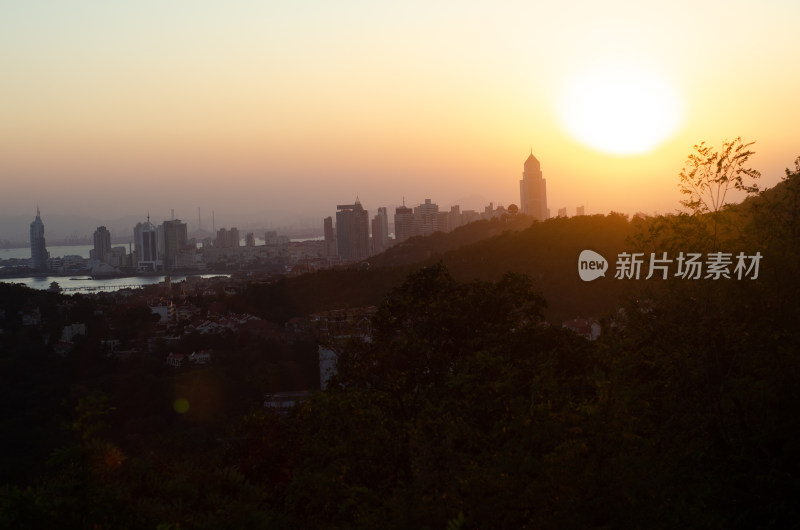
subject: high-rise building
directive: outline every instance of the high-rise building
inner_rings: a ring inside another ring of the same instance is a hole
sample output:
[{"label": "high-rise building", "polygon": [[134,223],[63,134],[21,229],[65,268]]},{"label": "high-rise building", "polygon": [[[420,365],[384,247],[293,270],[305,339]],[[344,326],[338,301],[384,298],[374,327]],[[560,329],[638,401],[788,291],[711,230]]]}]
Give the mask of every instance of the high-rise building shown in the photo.
[{"label": "high-rise building", "polygon": [[584,206],[578,206],[576,209],[576,216],[581,216],[585,215],[585,210]]},{"label": "high-rise building", "polygon": [[94,248],[90,252],[90,258],[103,262],[107,262],[107,255],[111,250],[111,235],[109,230],[104,226],[100,226],[95,231],[93,235]]},{"label": "high-rise building", "polygon": [[245,239],[245,246],[248,247],[255,247],[256,245],[256,241],[255,234],[251,232],[246,234]]},{"label": "high-rise building", "polygon": [[437,230],[444,233],[450,232],[452,229],[450,212],[443,212],[445,211],[437,213]]},{"label": "high-rise building", "polygon": [[49,254],[46,248],[44,233],[44,225],[41,219],[38,205],[35,219],[30,225],[30,235],[31,255],[30,268],[35,271],[46,271],[48,267]]},{"label": "high-rise building", "polygon": [[150,217],[148,214],[146,223],[138,223],[134,229],[134,233],[137,258],[137,265],[139,269],[145,271],[156,271],[163,268],[163,262],[159,257],[158,228],[150,222]]},{"label": "high-rise building", "polygon": [[214,244],[215,247],[222,248],[227,248],[229,239],[227,229],[223,227],[218,230],[216,238]]},{"label": "high-rise building", "polygon": [[520,200],[521,204],[520,208],[523,213],[541,221],[548,219],[548,214],[546,192],[546,179],[543,178],[540,163],[534,156],[531,152],[524,164],[523,178],[520,182]]},{"label": "high-rise building", "polygon": [[564,208],[559,208],[557,217],[562,217],[566,218],[567,216],[567,209],[566,207]]},{"label": "high-rise building", "polygon": [[388,216],[386,207],[379,207],[378,212],[372,221],[372,254],[378,254],[384,251],[389,247],[388,226]]},{"label": "high-rise building", "polygon": [[462,225],[462,218],[459,204],[451,207],[449,215],[449,224],[450,230],[457,228]]},{"label": "high-rise building", "polygon": [[415,230],[414,213],[412,209],[404,205],[400,207],[397,207],[394,218],[395,228],[395,238],[396,242],[403,242],[416,235]]},{"label": "high-rise building", "polygon": [[237,227],[233,227],[228,230],[224,227],[217,230],[217,237],[214,243],[214,246],[220,248],[225,248],[240,247],[240,235]]},{"label": "high-rise building", "polygon": [[337,205],[336,226],[337,248],[338,254],[342,261],[349,262],[360,261],[369,258],[369,226],[368,213],[357,198],[354,205]]},{"label": "high-rise building", "polygon": [[188,232],[187,225],[178,219],[166,221],[162,224],[164,254],[163,259],[164,265],[167,270],[175,270],[178,266],[178,255],[183,248],[187,245],[188,237]]},{"label": "high-rise building", "polygon": [[237,227],[232,227],[228,233],[228,247],[240,247],[240,235],[239,231]]},{"label": "high-rise building", "polygon": [[331,216],[324,218],[324,230],[325,252],[327,258],[333,258],[337,256],[335,231],[333,224],[333,220]]},{"label": "high-rise building", "polygon": [[415,228],[416,235],[429,236],[433,234],[438,228],[438,205],[431,202],[431,199],[425,199],[425,203],[414,208]]}]

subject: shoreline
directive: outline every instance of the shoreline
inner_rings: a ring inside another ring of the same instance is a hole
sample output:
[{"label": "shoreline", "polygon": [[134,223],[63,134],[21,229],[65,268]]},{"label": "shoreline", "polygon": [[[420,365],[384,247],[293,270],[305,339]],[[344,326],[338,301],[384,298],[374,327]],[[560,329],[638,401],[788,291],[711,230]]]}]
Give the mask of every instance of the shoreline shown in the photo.
[{"label": "shoreline", "polygon": [[79,272],[62,273],[56,272],[30,273],[14,273],[6,274],[0,273],[0,280],[27,279],[66,278],[75,278],[76,280],[97,281],[139,277],[146,278],[159,277],[182,276],[188,277],[193,276],[220,275],[231,276],[234,272],[228,271],[206,270],[208,271],[174,271],[125,273],[93,276],[91,273]]}]

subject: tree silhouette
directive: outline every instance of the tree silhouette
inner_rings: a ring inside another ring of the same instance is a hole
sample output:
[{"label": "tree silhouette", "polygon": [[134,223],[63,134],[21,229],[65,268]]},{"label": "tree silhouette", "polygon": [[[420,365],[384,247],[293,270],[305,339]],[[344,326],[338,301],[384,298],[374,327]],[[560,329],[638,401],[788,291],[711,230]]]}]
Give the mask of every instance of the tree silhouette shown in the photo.
[{"label": "tree silhouette", "polygon": [[[758,185],[751,181],[760,177],[760,173],[755,169],[744,167],[753,152],[750,148],[755,142],[743,143],[740,136],[733,140],[725,140],[719,152],[703,142],[693,147],[694,152],[690,154],[680,175],[679,191],[689,197],[679,202],[695,215],[710,213],[714,227],[714,246],[716,246],[717,227],[719,212],[724,208],[729,191],[733,189],[752,194],[759,192]],[[744,178],[750,179],[749,184]]]}]

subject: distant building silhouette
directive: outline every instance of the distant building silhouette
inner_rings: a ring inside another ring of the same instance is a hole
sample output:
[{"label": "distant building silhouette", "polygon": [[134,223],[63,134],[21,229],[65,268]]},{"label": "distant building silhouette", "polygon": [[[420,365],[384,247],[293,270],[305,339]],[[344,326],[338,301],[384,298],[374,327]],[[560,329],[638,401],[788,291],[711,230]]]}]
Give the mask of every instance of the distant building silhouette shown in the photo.
[{"label": "distant building silhouette", "polygon": [[240,235],[237,227],[233,227],[229,230],[223,227],[217,231],[217,236],[213,245],[218,248],[231,248],[240,246]]},{"label": "distant building silhouette", "polygon": [[460,208],[460,205],[451,206],[449,216],[449,230],[453,230],[463,225],[463,220]]},{"label": "distant building silhouette", "polygon": [[126,250],[124,246],[118,246],[114,247],[111,247],[104,257],[104,262],[109,265],[113,267],[123,267],[128,265],[128,262],[126,254]]},{"label": "distant building silhouette", "polygon": [[332,217],[329,216],[324,219],[324,230],[325,252],[326,257],[330,259],[337,256],[336,243],[336,237]]},{"label": "distant building silhouette", "polygon": [[452,229],[451,216],[450,212],[445,211],[437,212],[437,231],[444,232],[450,232]]},{"label": "distant building silhouette", "polygon": [[557,217],[562,217],[566,218],[567,216],[567,207],[558,209],[558,213]]},{"label": "distant building silhouette", "polygon": [[104,226],[100,226],[94,231],[93,238],[94,247],[90,252],[90,258],[98,260],[102,262],[107,262],[107,255],[111,250],[111,235],[109,230]]},{"label": "distant building silhouette", "polygon": [[48,271],[48,266],[49,254],[46,248],[44,233],[44,225],[41,219],[39,208],[37,204],[36,218],[30,225],[30,235],[31,255],[30,268],[36,271]]},{"label": "distant building silhouette", "polygon": [[372,221],[372,254],[378,254],[384,251],[389,247],[388,216],[386,207],[379,207],[378,212]]},{"label": "distant building silhouette", "polygon": [[520,208],[523,213],[541,221],[546,220],[549,216],[549,212],[547,207],[546,188],[546,181],[543,177],[539,161],[533,156],[532,151],[524,164],[523,178],[520,182]]},{"label": "distant building silhouette", "polygon": [[402,242],[416,236],[429,236],[436,232],[448,232],[454,229],[480,217],[476,212],[475,218],[465,216],[461,211],[459,205],[452,206],[449,211],[439,211],[439,206],[430,199],[425,199],[425,202],[413,208],[406,207],[405,203],[400,207],[396,208],[394,219],[395,242]]},{"label": "distant building silhouette", "polygon": [[585,215],[585,211],[584,206],[578,206],[576,209],[576,216],[583,216]]},{"label": "distant building silhouette", "polygon": [[425,203],[414,208],[415,228],[415,235],[429,236],[438,230],[438,205],[431,202],[431,199],[425,199]]},{"label": "distant building silhouette", "polygon": [[397,207],[394,218],[395,232],[395,238],[396,242],[404,242],[415,235],[414,211],[410,208],[406,207],[404,202],[402,207]]},{"label": "distant building silhouette", "polygon": [[369,257],[369,226],[368,213],[357,198],[353,205],[337,205],[336,222],[337,252],[341,260],[345,262],[361,261]]},{"label": "distant building silhouette", "polygon": [[187,224],[178,219],[166,221],[162,224],[164,254],[163,259],[165,269],[172,270],[178,268],[178,255],[183,248],[187,245],[188,237],[188,233]]},{"label": "distant building silhouette", "polygon": [[219,229],[216,233],[217,234],[214,242],[214,246],[218,248],[224,248],[228,247],[229,235],[228,237],[227,229],[223,227]]},{"label": "distant building silhouette", "polygon": [[159,250],[158,231],[157,227],[150,222],[150,217],[148,213],[146,222],[137,224],[134,229],[134,237],[137,260],[137,266],[140,270],[147,271],[157,271],[163,269],[163,262],[159,257],[158,248]]}]

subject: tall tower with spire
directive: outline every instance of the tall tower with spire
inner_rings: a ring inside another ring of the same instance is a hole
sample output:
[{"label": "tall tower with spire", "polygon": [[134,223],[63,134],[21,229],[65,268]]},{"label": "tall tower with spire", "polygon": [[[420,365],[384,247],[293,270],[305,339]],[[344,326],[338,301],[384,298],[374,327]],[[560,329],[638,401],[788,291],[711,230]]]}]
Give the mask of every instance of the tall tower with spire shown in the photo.
[{"label": "tall tower with spire", "polygon": [[48,264],[49,254],[46,249],[44,233],[44,225],[41,219],[40,214],[39,206],[37,205],[36,215],[35,219],[30,226],[30,234],[31,256],[30,266],[32,270],[41,272],[48,270]]},{"label": "tall tower with spire", "polygon": [[145,223],[138,223],[134,228],[134,234],[136,249],[138,270],[143,271],[157,271],[163,269],[163,262],[160,258],[159,251],[158,231],[157,227],[150,222],[150,216],[148,211],[147,220]]},{"label": "tall tower with spire", "polygon": [[524,164],[523,178],[520,182],[520,208],[523,213],[541,221],[548,219],[548,214],[546,192],[546,181],[543,177],[540,165],[540,163],[532,153],[532,148],[531,152]]}]

